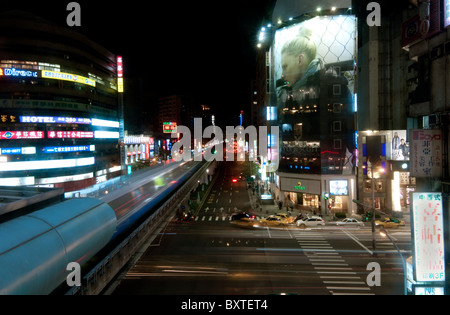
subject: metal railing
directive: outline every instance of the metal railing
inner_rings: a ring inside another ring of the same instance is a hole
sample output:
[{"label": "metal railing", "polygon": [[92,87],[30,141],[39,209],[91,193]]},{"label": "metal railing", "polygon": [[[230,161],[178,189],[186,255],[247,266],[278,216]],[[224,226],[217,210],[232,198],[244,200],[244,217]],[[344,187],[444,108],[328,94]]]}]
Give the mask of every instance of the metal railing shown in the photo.
[{"label": "metal railing", "polygon": [[68,290],[66,295],[96,295],[100,294],[114,281],[117,276],[127,265],[137,255],[142,254],[145,249],[143,246],[148,245],[149,240],[152,236],[156,237],[158,233],[158,228],[161,228],[180,206],[185,196],[190,194],[190,191],[196,187],[198,180],[206,170],[210,166],[211,162],[206,162],[199,170],[158,209],[154,212],[127,237],[110,252],[106,255],[88,272],[83,276],[80,287],[73,287]]}]

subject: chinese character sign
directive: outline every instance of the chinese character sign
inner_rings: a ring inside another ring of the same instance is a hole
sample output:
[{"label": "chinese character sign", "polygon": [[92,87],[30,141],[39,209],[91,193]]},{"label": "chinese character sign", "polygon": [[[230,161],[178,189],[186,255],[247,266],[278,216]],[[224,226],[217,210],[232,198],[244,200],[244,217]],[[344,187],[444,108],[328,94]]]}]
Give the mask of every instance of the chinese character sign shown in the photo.
[{"label": "chinese character sign", "polygon": [[416,280],[429,282],[432,281],[445,281],[444,240],[444,236],[442,212],[442,193],[413,193],[413,205],[412,209],[413,223],[414,256],[416,275]]},{"label": "chinese character sign", "polygon": [[442,135],[441,130],[411,130],[410,139],[411,146],[410,169],[411,175],[417,177],[442,177]]}]

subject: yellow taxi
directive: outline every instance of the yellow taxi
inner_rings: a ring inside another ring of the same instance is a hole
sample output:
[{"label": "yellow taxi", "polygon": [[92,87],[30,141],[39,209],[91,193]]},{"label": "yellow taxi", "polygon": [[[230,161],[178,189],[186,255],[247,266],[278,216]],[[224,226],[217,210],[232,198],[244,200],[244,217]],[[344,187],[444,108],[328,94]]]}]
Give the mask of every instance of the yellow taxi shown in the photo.
[{"label": "yellow taxi", "polygon": [[295,219],[296,218],[285,213],[275,213],[274,216],[278,217],[282,220],[289,224],[289,223],[293,223]]},{"label": "yellow taxi", "polygon": [[283,219],[279,216],[275,215],[271,215],[261,220],[252,225],[255,227],[274,227],[285,226],[289,223],[288,220],[284,219]]},{"label": "yellow taxi", "polygon": [[393,228],[406,225],[405,224],[405,222],[401,220],[393,218],[383,218],[385,219],[377,220],[375,221],[375,225],[378,226],[385,228]]}]

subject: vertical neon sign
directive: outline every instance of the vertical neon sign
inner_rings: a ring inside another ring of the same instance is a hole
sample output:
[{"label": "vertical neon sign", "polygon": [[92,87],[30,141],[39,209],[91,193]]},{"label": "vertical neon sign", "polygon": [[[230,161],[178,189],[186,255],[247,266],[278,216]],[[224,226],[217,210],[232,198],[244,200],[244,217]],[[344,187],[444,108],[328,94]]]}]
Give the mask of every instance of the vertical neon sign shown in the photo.
[{"label": "vertical neon sign", "polygon": [[118,80],[117,78],[118,86],[118,91],[119,93],[123,93],[124,92],[123,79],[123,61],[122,56],[118,56],[117,59],[117,74]]}]

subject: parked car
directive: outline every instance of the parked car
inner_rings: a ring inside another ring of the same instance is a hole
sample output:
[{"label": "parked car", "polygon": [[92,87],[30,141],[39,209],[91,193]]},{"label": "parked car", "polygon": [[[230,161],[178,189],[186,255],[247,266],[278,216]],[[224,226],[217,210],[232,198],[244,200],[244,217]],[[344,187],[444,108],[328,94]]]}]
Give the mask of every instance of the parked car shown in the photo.
[{"label": "parked car", "polygon": [[313,217],[300,220],[299,219],[296,223],[297,226],[302,228],[309,227],[323,226],[325,225],[325,221],[320,217],[314,216]]}]

